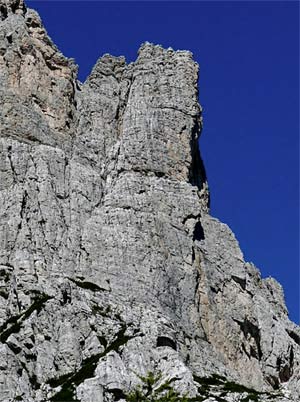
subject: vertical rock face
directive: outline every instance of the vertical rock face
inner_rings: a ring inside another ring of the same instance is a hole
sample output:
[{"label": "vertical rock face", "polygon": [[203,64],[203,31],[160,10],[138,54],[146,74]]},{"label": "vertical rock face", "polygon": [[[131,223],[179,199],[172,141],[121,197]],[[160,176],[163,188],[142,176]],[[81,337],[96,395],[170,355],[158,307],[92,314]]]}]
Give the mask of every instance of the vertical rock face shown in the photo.
[{"label": "vertical rock face", "polygon": [[199,155],[197,138],[201,129],[201,109],[198,103],[197,78],[199,69],[190,52],[165,49],[148,43],[141,46],[136,62],[126,65],[125,58],[106,55],[99,59],[85,83],[81,85],[76,78],[76,65],[59,52],[48,36],[36,12],[27,9],[21,0],[1,1],[0,6],[0,316],[0,401],[71,401],[94,402],[126,400],[126,396],[141,384],[141,377],[156,373],[159,385],[169,380],[176,393],[201,401],[299,401],[300,330],[288,318],[281,286],[272,278],[262,279],[259,272],[252,264],[245,262],[237,241],[229,228],[209,215],[209,195],[204,168]]}]

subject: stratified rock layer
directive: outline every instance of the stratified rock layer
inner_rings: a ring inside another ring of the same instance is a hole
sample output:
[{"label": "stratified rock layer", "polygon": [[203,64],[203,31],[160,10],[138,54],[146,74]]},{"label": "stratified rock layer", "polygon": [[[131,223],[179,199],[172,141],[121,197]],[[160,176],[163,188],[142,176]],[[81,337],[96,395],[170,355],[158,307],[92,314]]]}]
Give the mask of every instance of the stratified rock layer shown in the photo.
[{"label": "stratified rock layer", "polygon": [[0,402],[72,401],[95,402],[122,400],[141,383],[140,377],[152,372],[161,375],[161,383],[170,380],[177,393],[204,401],[299,401],[300,330],[288,318],[281,286],[273,278],[263,279],[253,265],[245,262],[236,239],[228,227],[209,215],[209,196],[205,173],[198,149],[198,135],[201,129],[201,116],[197,88],[198,68],[190,52],[166,49],[146,43],[140,48],[137,61],[126,66],[125,58],[105,55],[98,60],[90,76],[83,85],[76,80],[76,65],[59,52],[47,35],[36,12],[27,9],[21,0],[0,0],[0,154]]}]

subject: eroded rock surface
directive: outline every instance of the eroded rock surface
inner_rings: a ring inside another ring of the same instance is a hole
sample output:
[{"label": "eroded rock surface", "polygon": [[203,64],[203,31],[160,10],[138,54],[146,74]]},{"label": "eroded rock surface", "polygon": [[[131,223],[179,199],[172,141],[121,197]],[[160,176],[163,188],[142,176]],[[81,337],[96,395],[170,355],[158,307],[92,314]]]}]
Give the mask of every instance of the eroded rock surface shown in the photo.
[{"label": "eroded rock surface", "polygon": [[237,241],[228,227],[209,215],[209,196],[205,173],[198,149],[198,136],[201,130],[201,113],[197,89],[198,68],[190,52],[166,49],[147,43],[141,46],[136,62],[127,65],[124,58],[105,55],[99,59],[85,83],[77,82],[75,63],[61,54],[49,38],[36,12],[27,9],[21,0],[0,0],[0,7],[0,264],[0,402],[81,401],[86,402],[121,401],[142,383],[140,377],[155,372],[160,378],[158,385],[170,380],[175,391],[200,401],[299,401],[300,330],[288,318],[281,286],[272,278],[262,279],[259,272],[252,264],[245,262]]}]

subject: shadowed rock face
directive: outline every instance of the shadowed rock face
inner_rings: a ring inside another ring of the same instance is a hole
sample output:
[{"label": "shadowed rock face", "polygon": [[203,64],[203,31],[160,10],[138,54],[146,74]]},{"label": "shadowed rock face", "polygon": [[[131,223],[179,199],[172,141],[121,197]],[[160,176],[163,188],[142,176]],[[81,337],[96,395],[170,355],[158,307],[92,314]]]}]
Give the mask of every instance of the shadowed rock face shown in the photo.
[{"label": "shadowed rock face", "polygon": [[105,55],[98,61],[84,84],[77,82],[75,63],[61,54],[49,38],[36,12],[26,8],[21,0],[0,1],[0,308],[0,401],[10,402],[18,400],[27,402],[64,401],[101,402],[122,400],[141,383],[139,376],[152,372],[161,374],[161,383],[170,379],[175,390],[203,401],[299,401],[300,330],[288,318],[281,286],[273,278],[261,279],[258,269],[244,260],[237,241],[228,227],[209,215],[209,195],[205,172],[199,153],[197,139],[202,126],[197,86],[198,68],[190,52],[166,49],[147,43],[141,46],[136,62],[127,65],[124,58]]}]

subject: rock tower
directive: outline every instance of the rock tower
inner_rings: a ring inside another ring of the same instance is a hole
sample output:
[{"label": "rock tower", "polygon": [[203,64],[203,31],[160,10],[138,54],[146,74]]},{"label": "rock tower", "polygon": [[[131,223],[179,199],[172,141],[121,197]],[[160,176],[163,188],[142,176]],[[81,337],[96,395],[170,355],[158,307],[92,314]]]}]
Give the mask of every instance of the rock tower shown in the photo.
[{"label": "rock tower", "polygon": [[288,317],[281,286],[272,278],[262,279],[258,270],[244,259],[235,236],[227,226],[210,216],[208,186],[198,147],[198,139],[202,122],[197,90],[198,67],[189,51],[176,51],[147,43],[141,45],[136,62],[127,65],[124,58],[105,55],[99,59],[84,85],[78,81],[76,63],[61,54],[48,36],[37,13],[26,8],[22,0],[0,0],[0,368],[0,402],[44,402],[57,401],[105,402],[133,400],[142,401],[144,383],[152,377],[154,393],[162,385],[161,395],[178,395],[173,400],[240,402],[244,401],[283,402],[300,400],[300,330]]}]

